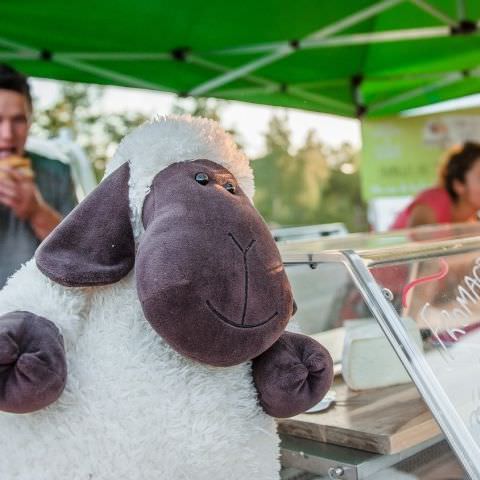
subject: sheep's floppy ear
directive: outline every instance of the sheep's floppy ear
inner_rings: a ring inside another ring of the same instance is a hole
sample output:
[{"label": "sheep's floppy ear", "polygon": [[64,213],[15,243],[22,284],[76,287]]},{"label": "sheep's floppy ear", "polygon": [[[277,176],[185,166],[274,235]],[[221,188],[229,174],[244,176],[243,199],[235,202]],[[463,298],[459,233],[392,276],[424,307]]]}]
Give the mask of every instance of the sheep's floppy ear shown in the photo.
[{"label": "sheep's floppy ear", "polygon": [[37,266],[47,277],[64,286],[76,287],[102,285],[116,282],[126,275],[133,267],[135,254],[134,238],[130,221],[128,188],[129,166],[125,163],[101,182],[99,186],[82,201],[43,242],[36,253]]}]

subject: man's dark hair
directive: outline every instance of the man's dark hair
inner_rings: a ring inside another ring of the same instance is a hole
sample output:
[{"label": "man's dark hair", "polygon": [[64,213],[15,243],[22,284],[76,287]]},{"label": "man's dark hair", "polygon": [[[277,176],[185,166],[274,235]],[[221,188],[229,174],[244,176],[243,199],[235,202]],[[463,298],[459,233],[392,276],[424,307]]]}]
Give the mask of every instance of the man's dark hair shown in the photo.
[{"label": "man's dark hair", "polygon": [[446,160],[440,172],[440,176],[444,187],[454,202],[458,201],[458,195],[454,188],[454,181],[457,180],[465,184],[465,177],[468,172],[479,159],[480,161],[480,144],[473,142],[467,142],[462,145],[454,147],[448,154]]},{"label": "man's dark hair", "polygon": [[8,65],[4,64],[0,64],[0,89],[10,90],[21,94],[25,96],[31,108],[32,106],[32,99],[30,91],[30,87],[27,80],[27,77],[25,76]]}]

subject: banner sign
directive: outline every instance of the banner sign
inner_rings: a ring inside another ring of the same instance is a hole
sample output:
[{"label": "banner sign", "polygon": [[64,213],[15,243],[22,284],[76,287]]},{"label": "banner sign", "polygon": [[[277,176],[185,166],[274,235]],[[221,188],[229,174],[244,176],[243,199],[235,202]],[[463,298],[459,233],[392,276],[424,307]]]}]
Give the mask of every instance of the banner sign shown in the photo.
[{"label": "banner sign", "polygon": [[362,122],[362,135],[363,143],[361,165],[362,196],[367,201],[381,197],[404,196],[413,195],[423,189],[438,184],[438,168],[448,148],[454,145],[468,140],[480,142],[480,108],[452,112],[411,117],[393,117],[378,119],[368,119]]}]

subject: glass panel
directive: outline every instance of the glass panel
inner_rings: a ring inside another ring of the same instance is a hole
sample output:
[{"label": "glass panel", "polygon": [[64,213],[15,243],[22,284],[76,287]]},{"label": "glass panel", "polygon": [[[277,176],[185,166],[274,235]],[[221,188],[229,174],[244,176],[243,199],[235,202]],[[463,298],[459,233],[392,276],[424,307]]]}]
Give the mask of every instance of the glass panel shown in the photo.
[{"label": "glass panel", "polygon": [[[347,308],[347,300],[352,289],[352,284],[350,276],[344,264],[340,263],[329,263],[313,268],[308,264],[286,266],[286,270],[298,308],[295,320],[303,334],[313,334],[334,328],[342,326],[342,309]],[[358,292],[357,288],[353,289]]]},{"label": "glass panel", "polygon": [[[408,382],[410,376],[448,439],[459,459],[473,478],[480,478],[480,342],[480,232],[478,225],[463,225],[458,227],[432,227],[381,235],[354,235],[336,239],[281,244],[280,249],[286,264],[299,308],[296,319],[304,333],[315,333],[342,326],[343,350],[335,352],[347,385],[354,389],[381,387]],[[364,363],[348,358],[359,358],[364,354]],[[363,375],[359,365],[368,371],[369,375]],[[352,340],[361,339],[363,343],[354,344]],[[350,351],[344,354],[348,343]],[[402,362],[395,358],[395,351]]]},{"label": "glass panel", "polygon": [[424,357],[471,436],[464,441],[471,441],[480,447],[480,251],[442,256],[437,258],[419,259],[395,265],[385,265],[371,269],[372,274],[380,286],[391,292],[392,303],[402,319],[411,318],[422,332]]}]

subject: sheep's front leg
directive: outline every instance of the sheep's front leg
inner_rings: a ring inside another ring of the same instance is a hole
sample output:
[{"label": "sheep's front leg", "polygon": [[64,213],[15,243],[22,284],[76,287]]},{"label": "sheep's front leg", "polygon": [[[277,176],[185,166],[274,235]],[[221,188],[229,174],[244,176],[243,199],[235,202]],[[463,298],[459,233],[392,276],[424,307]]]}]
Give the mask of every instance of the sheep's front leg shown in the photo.
[{"label": "sheep's front leg", "polygon": [[13,413],[28,413],[44,408],[56,400],[61,394],[65,386],[67,375],[67,370],[63,339],[57,327],[51,322],[44,318],[25,311],[16,311],[0,316],[0,410]]},{"label": "sheep's front leg", "polygon": [[327,350],[316,341],[307,336],[293,333],[285,332],[268,350],[253,360],[252,365],[254,382],[258,391],[260,404],[267,414],[276,417],[291,417],[307,410],[320,401],[330,388],[333,378],[333,362]]}]

